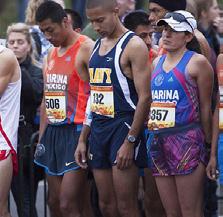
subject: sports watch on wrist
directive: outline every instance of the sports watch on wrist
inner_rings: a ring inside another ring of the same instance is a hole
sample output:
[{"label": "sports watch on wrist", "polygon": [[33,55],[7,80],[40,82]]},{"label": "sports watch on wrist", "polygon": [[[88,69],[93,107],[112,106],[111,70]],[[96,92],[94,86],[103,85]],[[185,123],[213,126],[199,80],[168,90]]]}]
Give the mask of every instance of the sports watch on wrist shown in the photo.
[{"label": "sports watch on wrist", "polygon": [[132,135],[127,135],[127,138],[128,142],[133,143],[137,142],[136,141],[136,137]]}]

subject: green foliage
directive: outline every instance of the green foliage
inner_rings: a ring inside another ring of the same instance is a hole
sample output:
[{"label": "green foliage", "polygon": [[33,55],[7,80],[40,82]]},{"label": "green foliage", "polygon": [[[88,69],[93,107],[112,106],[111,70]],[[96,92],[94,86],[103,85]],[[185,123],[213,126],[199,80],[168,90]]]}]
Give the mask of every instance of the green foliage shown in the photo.
[{"label": "green foliage", "polygon": [[4,10],[0,13],[0,38],[5,38],[6,34],[7,26],[14,22],[17,22],[17,15],[16,4],[16,0],[10,0],[6,2]]}]

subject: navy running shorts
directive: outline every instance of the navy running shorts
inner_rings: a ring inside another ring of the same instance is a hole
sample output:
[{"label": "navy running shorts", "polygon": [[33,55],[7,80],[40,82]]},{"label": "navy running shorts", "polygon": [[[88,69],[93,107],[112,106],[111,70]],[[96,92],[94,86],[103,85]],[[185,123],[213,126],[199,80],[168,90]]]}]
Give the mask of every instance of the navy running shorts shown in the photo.
[{"label": "navy running shorts", "polygon": [[81,168],[75,163],[74,155],[78,142],[79,136],[83,125],[67,124],[64,125],[48,125],[42,137],[40,142],[37,146],[35,154],[35,162],[36,164],[45,168],[45,172],[49,175],[62,175],[67,172]]},{"label": "navy running shorts", "polygon": [[[97,118],[97,115],[93,116],[93,120],[91,126],[91,133],[89,139],[89,151],[88,155],[90,168],[95,169],[108,169],[115,165],[116,165],[116,159],[117,153],[127,136],[133,120],[133,116],[131,112],[130,114],[126,114],[118,115],[113,118]],[[137,139],[137,141],[135,144],[135,149],[134,160],[137,167],[143,168],[147,167],[147,158],[146,145],[143,138],[143,130],[142,133]]]}]

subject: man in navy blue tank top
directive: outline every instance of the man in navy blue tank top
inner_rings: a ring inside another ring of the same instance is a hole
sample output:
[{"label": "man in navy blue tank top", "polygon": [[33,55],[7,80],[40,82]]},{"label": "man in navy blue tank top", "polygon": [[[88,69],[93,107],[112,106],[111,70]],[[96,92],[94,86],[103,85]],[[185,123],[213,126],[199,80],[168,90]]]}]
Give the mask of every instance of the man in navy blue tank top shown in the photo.
[{"label": "man in navy blue tank top", "polygon": [[92,119],[91,128],[84,127],[80,138],[78,147],[75,153],[75,158],[77,162],[82,168],[86,168],[86,136],[90,129],[88,163],[93,172],[99,194],[99,200],[100,208],[104,217],[120,216],[139,217],[139,213],[137,205],[138,179],[138,167],[146,166],[146,162],[142,162],[142,157],[138,153],[146,153],[145,147],[140,146],[140,135],[143,128],[143,124],[148,114],[150,103],[150,72],[148,64],[148,50],[144,42],[132,32],[128,31],[122,24],[118,16],[118,9],[116,0],[107,1],[101,0],[88,0],[86,13],[94,28],[102,37],[96,43],[89,64],[89,70],[91,90],[90,103],[90,107],[92,114]]}]

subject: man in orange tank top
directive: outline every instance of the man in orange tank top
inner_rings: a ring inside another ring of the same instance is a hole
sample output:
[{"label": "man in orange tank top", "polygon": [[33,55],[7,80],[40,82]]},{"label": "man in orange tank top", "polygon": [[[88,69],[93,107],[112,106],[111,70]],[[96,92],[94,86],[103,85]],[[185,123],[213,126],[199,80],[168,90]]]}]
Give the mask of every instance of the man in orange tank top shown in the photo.
[{"label": "man in orange tank top", "polygon": [[86,171],[82,170],[75,162],[73,156],[82,126],[89,92],[88,75],[88,62],[93,46],[93,42],[86,37],[81,35],[73,30],[71,22],[66,13],[60,5],[52,1],[48,1],[40,5],[36,13],[36,20],[40,28],[46,37],[54,46],[48,55],[44,65],[44,97],[41,109],[40,131],[39,140],[35,155],[35,162],[39,165],[45,168],[49,189],[49,199],[48,199],[51,216],[56,217],[83,216],[83,196],[85,195],[86,183]]}]

